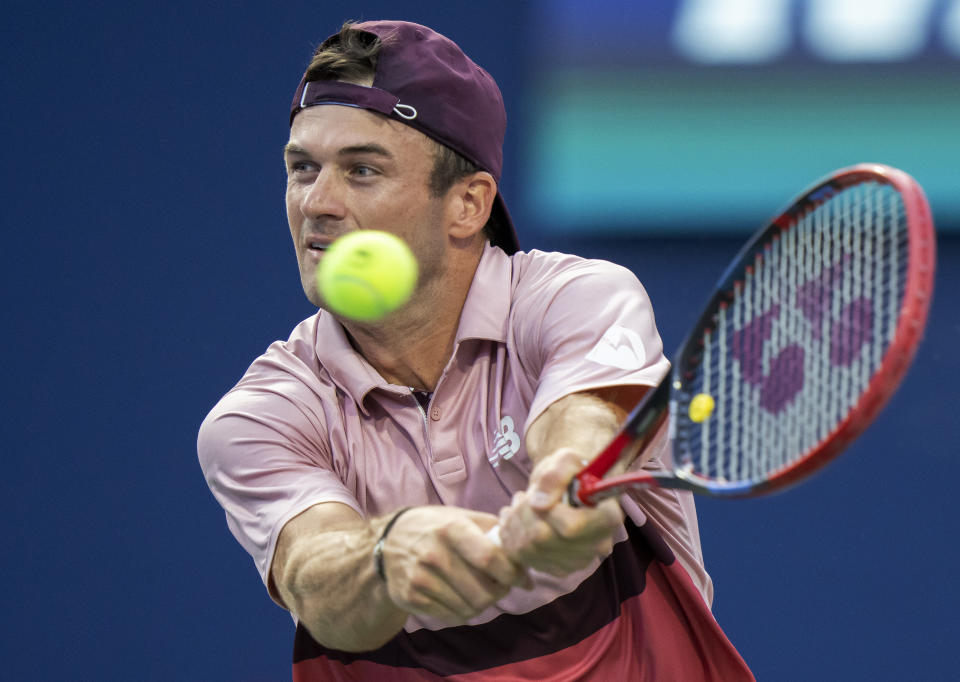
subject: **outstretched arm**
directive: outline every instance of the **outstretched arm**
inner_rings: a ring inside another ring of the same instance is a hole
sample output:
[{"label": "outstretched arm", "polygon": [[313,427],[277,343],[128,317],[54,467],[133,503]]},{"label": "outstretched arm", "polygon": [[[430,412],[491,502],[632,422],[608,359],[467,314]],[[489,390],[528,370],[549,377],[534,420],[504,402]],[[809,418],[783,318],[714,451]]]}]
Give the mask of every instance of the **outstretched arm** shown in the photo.
[{"label": "outstretched arm", "polygon": [[419,507],[408,510],[394,522],[383,545],[384,582],[377,573],[372,551],[393,514],[367,521],[348,506],[332,502],[313,506],[287,523],[280,534],[271,573],[273,585],[282,600],[317,641],[329,647],[347,651],[360,651],[378,648],[397,634],[410,614],[433,616],[454,624],[465,622],[504,596],[513,585],[527,584],[526,572],[511,561],[484,533],[496,523],[496,516],[452,507]]}]

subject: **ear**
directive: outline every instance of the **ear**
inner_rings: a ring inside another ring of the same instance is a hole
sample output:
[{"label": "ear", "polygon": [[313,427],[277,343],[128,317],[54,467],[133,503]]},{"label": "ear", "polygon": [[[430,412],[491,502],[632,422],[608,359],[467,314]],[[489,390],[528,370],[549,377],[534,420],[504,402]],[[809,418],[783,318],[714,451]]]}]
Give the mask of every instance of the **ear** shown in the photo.
[{"label": "ear", "polygon": [[489,218],[497,191],[496,181],[489,172],[479,171],[463,178],[452,186],[448,195],[449,219],[448,232],[452,238],[467,239],[481,231]]}]

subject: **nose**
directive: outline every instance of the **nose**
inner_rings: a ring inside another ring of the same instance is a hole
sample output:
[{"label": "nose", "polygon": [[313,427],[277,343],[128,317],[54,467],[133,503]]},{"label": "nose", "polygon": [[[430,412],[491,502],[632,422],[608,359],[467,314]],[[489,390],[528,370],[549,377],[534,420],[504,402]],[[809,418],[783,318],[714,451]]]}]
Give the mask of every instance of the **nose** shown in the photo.
[{"label": "nose", "polygon": [[345,215],[345,204],[343,198],[343,189],[334,174],[327,169],[323,169],[317,175],[314,181],[305,192],[301,201],[301,210],[306,217],[314,220],[324,218],[342,219]]}]

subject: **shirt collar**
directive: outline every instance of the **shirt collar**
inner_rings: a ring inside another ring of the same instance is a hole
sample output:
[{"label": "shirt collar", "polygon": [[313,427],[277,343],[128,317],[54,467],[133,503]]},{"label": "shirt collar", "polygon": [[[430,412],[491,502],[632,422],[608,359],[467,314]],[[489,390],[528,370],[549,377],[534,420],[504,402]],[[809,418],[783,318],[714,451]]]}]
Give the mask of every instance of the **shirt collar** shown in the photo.
[{"label": "shirt collar", "polygon": [[365,411],[362,400],[368,392],[374,388],[379,387],[392,392],[399,392],[399,388],[386,382],[372,366],[353,348],[342,325],[328,312],[321,309],[318,313],[315,347],[317,359],[336,385],[345,392]]},{"label": "shirt collar", "polygon": [[[454,348],[454,355],[461,342],[468,339],[481,339],[506,342],[511,297],[512,258],[499,248],[486,244],[462,310]],[[337,386],[347,393],[366,414],[363,398],[375,387],[394,393],[404,392],[405,388],[387,383],[372,366],[353,348],[342,325],[330,314],[322,310],[318,314],[315,347],[317,359]]]},{"label": "shirt collar", "polygon": [[486,245],[464,304],[456,337],[456,343],[469,339],[484,339],[502,342],[506,341],[511,301],[512,277],[512,258],[498,247],[488,244]]}]

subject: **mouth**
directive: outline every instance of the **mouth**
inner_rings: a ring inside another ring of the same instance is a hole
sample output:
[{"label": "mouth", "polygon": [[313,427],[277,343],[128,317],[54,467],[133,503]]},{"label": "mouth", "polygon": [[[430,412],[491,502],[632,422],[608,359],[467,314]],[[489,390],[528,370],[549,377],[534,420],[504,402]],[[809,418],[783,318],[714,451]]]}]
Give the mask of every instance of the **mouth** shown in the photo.
[{"label": "mouth", "polygon": [[306,240],[305,245],[308,252],[318,255],[326,251],[331,244],[333,240],[329,238],[315,237]]}]

